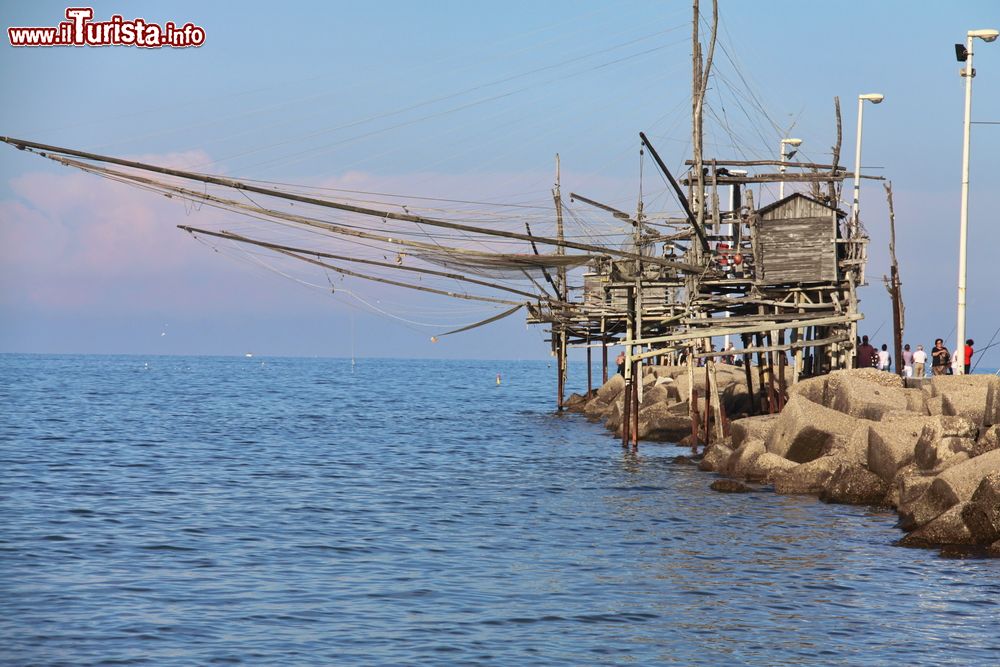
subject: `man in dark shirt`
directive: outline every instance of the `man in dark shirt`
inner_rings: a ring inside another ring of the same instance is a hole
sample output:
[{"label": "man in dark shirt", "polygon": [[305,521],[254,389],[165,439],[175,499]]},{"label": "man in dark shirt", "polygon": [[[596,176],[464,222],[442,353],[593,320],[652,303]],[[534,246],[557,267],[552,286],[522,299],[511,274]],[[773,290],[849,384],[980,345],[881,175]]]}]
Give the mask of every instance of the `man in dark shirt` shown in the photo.
[{"label": "man in dark shirt", "polygon": [[932,350],[932,371],[933,375],[946,375],[950,366],[951,358],[949,351],[943,344],[943,339],[937,338],[934,347]]},{"label": "man in dark shirt", "polygon": [[869,342],[869,337],[866,335],[862,337],[862,342],[857,351],[855,363],[855,368],[871,368],[877,366],[878,355],[877,351]]}]

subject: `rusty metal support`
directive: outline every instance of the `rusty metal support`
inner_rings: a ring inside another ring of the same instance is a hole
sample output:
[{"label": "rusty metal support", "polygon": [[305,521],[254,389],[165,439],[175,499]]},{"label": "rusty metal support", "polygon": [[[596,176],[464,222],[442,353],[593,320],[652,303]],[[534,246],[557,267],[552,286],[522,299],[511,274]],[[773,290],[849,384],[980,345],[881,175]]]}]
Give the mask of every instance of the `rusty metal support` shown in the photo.
[{"label": "rusty metal support", "polygon": [[590,345],[590,341],[589,338],[586,350],[587,364],[587,397],[589,398],[593,390],[592,383],[592,353]]},{"label": "rusty metal support", "polygon": [[[632,391],[632,437],[633,449],[638,449],[639,433],[639,411],[640,403],[639,399],[638,384],[636,384],[636,388]],[[641,362],[633,362],[632,377],[633,375],[633,382],[641,384]]]},{"label": "rusty metal support", "polygon": [[630,418],[631,412],[630,407],[632,391],[632,384],[631,380],[627,380],[623,394],[622,421],[622,447],[627,449],[629,440],[630,428]]}]

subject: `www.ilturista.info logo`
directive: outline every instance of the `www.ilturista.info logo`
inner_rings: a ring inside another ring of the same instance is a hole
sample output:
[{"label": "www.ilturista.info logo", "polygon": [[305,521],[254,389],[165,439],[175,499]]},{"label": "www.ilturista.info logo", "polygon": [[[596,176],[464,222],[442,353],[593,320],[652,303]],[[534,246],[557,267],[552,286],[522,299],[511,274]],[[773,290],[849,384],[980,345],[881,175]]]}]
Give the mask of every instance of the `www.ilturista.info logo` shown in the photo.
[{"label": "www.ilturista.info logo", "polygon": [[148,22],[141,18],[126,20],[120,15],[113,15],[109,21],[92,21],[94,13],[91,7],[72,7],[65,10],[66,20],[53,27],[11,27],[7,28],[10,44],[15,47],[92,46],[135,46],[145,48],[169,47],[174,48],[199,47],[205,42],[206,34],[204,29],[189,22],[180,27],[171,21],[161,25]]}]

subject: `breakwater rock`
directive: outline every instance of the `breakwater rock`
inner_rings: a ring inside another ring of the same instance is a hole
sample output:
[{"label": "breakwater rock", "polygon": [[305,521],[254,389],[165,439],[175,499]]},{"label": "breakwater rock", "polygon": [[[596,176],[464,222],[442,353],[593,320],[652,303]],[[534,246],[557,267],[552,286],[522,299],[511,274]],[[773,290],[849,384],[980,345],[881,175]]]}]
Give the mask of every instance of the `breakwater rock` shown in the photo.
[{"label": "breakwater rock", "polygon": [[[692,430],[689,402],[692,385],[687,366],[644,366],[638,425],[639,439],[645,441],[691,444],[690,437]],[[591,421],[603,421],[608,429],[621,437],[623,396],[626,381],[617,373],[589,396],[574,394],[565,402],[569,410],[581,412]],[[718,364],[716,374],[721,405],[729,419],[737,419],[752,413],[752,399],[745,380],[745,369],[734,365]],[[693,388],[699,396],[699,411],[703,416],[708,387],[704,368],[698,368],[694,374]],[[754,385],[758,385],[758,369],[753,367]],[[791,384],[791,371],[786,371],[786,384]]]},{"label": "breakwater rock", "polygon": [[[1000,376],[941,376],[914,381],[871,369],[857,369],[803,380],[789,387],[787,404],[781,414],[747,417],[733,421],[728,439],[708,446],[698,467],[734,480],[771,486],[779,494],[814,494],[825,502],[893,507],[906,534],[899,543],[906,546],[984,545],[992,555],[1000,555]],[[642,401],[640,413],[640,438],[650,433],[667,434],[677,443],[692,433],[686,402],[688,376],[679,369],[659,370],[653,369],[643,378],[648,387],[665,387],[665,392],[652,393],[652,402]],[[578,408],[593,419],[605,419],[609,428],[619,433],[622,379],[612,379],[591,398],[578,401]],[[719,388],[729,415],[749,411],[750,398],[740,377],[742,368],[720,367]]]}]

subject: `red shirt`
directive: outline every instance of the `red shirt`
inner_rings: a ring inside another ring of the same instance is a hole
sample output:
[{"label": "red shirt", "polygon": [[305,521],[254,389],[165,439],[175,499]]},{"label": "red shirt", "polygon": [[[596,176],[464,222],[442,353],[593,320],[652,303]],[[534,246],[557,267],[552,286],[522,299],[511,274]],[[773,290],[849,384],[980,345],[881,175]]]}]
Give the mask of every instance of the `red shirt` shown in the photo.
[{"label": "red shirt", "polygon": [[965,358],[964,365],[970,365],[972,356],[974,351],[971,345],[965,344]]}]

